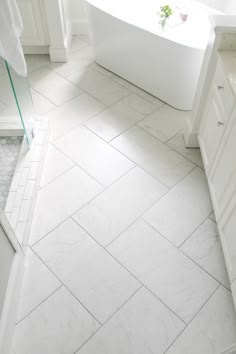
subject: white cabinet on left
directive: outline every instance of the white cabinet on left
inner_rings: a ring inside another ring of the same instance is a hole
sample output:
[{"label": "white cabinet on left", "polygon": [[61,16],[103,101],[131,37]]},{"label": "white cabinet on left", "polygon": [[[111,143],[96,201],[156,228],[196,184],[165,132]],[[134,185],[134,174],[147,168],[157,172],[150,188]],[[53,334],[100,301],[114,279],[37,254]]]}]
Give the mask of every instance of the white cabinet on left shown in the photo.
[{"label": "white cabinet on left", "polygon": [[48,52],[48,47],[50,42],[47,25],[46,17],[46,13],[43,1],[35,0],[18,0],[18,4],[22,19],[24,28],[21,38],[21,42],[23,46],[26,51],[30,49],[30,47],[32,51],[32,46],[36,46],[40,48],[41,52]]}]

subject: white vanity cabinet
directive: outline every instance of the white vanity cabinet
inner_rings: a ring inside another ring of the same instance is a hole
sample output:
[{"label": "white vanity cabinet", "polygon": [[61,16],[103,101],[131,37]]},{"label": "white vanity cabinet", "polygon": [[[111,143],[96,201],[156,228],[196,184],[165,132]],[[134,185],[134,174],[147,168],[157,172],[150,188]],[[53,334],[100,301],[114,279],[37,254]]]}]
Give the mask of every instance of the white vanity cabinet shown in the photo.
[{"label": "white vanity cabinet", "polygon": [[50,54],[51,60],[57,62],[63,62],[67,61],[72,37],[72,25],[69,0],[17,0],[23,24],[23,32],[21,37],[21,41],[25,54]]},{"label": "white vanity cabinet", "polygon": [[231,285],[234,298],[236,305],[236,92],[234,84],[234,75],[232,75],[232,70],[236,72],[236,52],[232,51],[224,55],[219,54],[215,71],[208,96],[205,106],[201,127],[199,133],[199,142],[202,154],[207,176],[212,199],[218,225]]}]

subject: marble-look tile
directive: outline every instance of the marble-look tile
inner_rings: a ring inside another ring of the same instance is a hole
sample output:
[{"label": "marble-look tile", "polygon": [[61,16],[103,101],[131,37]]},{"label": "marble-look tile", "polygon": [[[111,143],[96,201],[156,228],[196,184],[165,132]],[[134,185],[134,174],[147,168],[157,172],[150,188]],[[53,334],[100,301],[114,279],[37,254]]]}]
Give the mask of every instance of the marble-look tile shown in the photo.
[{"label": "marble-look tile", "polygon": [[37,115],[43,115],[56,108],[56,107],[53,103],[48,100],[43,96],[33,89],[31,89],[32,101],[33,101],[34,109]]},{"label": "marble-look tile", "polygon": [[119,152],[87,129],[86,127],[80,126],[62,137],[53,142],[55,145],[96,180],[104,186],[108,186],[132,168],[134,164]]},{"label": "marble-look tile", "polygon": [[47,148],[47,150],[44,163],[42,175],[40,183],[41,187],[47,184],[57,177],[61,175],[75,165],[72,161],[54,146],[50,143]]},{"label": "marble-look tile", "polygon": [[107,245],[148,209],[160,198],[167,192],[167,188],[155,179],[139,168],[136,167],[128,173],[84,207],[74,215],[74,219],[84,228],[102,245]]},{"label": "marble-look tile", "polygon": [[186,148],[185,144],[184,139],[183,133],[180,133],[170,140],[167,144],[169,146],[176,151],[194,163],[200,167],[203,168],[203,162],[201,154],[200,149],[196,148]]},{"label": "marble-look tile", "polygon": [[68,76],[67,78],[73,83],[105,104],[110,105],[129,95],[130,91],[117,83],[110,78],[107,77],[98,71],[88,67],[85,71],[81,72],[75,72]]},{"label": "marble-look tile", "polygon": [[123,99],[116,103],[85,123],[86,126],[102,138],[107,141],[109,141],[114,138],[121,133],[141,120],[157,108],[151,103],[132,93],[131,95]]},{"label": "marble-look tile", "polygon": [[222,249],[217,227],[215,222],[209,219],[207,219],[190,237],[186,242],[182,245],[181,250],[224,285],[229,288],[229,281]]},{"label": "marble-look tile", "polygon": [[167,105],[164,105],[156,111],[139,123],[139,126],[157,138],[161,141],[165,143],[166,142],[178,133],[183,130],[185,121],[189,114],[189,112],[177,110]]},{"label": "marble-look tile", "polygon": [[53,111],[47,114],[49,120],[49,124],[51,133],[50,139],[53,140],[65,134],[80,124],[92,117],[106,108],[107,107],[86,93],[82,93],[82,94],[75,98],[67,102]]},{"label": "marble-look tile", "polygon": [[31,245],[36,242],[84,205],[101,191],[102,187],[83,171],[79,167],[75,166],[63,174],[41,189],[38,194],[29,241]]},{"label": "marble-look tile", "polygon": [[108,247],[108,251],[138,279],[143,283],[165,304],[184,321],[188,323],[200,309],[204,303],[211,295],[219,285],[213,278],[206,273],[163,237],[155,231],[142,220],[139,220],[127,230]]},{"label": "marble-look tile", "polygon": [[212,297],[195,318],[179,337],[166,353],[169,354],[215,354],[222,353],[229,347],[236,342],[236,321],[234,304],[230,292],[221,286]]},{"label": "marble-look tile", "polygon": [[50,59],[49,55],[35,54],[34,55],[30,54],[31,55],[25,55],[25,58],[27,66],[28,73],[32,73],[31,72],[41,68],[45,66],[50,63]]},{"label": "marble-look tile", "polygon": [[144,288],[143,288],[138,291],[110,321],[106,323],[104,327],[95,334],[91,340],[84,345],[76,354],[148,354],[152,353],[159,354],[163,354],[165,350],[184,328],[184,324],[158,300]]},{"label": "marble-look tile", "polygon": [[165,196],[158,202],[144,215],[144,219],[158,231],[178,247],[190,236],[192,232],[196,230],[212,211],[212,204],[206,178],[204,173],[200,168],[196,168],[180,182]]},{"label": "marble-look tile", "polygon": [[174,151],[140,128],[135,126],[124,133],[112,141],[112,145],[144,169],[153,176],[169,187],[172,187],[192,170],[195,167],[192,163]]},{"label": "marble-look tile", "polygon": [[50,271],[36,255],[28,247],[27,251],[25,265],[24,275],[21,293],[19,307],[18,320],[20,320],[28,314],[39,305],[57,289],[61,286],[60,282]]},{"label": "marble-look tile", "polygon": [[140,287],[140,283],[136,280],[84,231],[76,224],[73,220],[69,219],[37,244],[34,249],[39,256],[80,301],[94,316],[99,322],[103,323]]},{"label": "marble-look tile", "polygon": [[82,93],[82,90],[72,84],[68,81],[63,78],[56,73],[52,71],[47,68],[43,68],[30,73],[28,76],[30,86],[55,104],[60,105],[69,100],[77,96]]},{"label": "marble-look tile", "polygon": [[116,77],[113,77],[113,80],[130,90],[132,92],[140,96],[146,100],[153,104],[158,108],[165,104],[157,98],[145,91],[127,81],[122,78],[118,76],[114,76]]},{"label": "marble-look tile", "polygon": [[13,344],[13,354],[72,354],[99,328],[99,324],[96,321],[72,295],[63,287],[58,290],[16,326]]}]

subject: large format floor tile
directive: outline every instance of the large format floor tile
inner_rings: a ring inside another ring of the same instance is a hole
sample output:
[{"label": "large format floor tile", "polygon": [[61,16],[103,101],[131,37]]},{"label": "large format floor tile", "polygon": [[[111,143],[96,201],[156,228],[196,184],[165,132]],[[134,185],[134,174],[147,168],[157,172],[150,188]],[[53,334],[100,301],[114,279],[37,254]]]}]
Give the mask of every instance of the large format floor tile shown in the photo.
[{"label": "large format floor tile", "polygon": [[129,95],[130,91],[104,75],[96,70],[88,67],[85,71],[81,72],[75,72],[68,76],[68,80],[69,80],[73,83],[105,104],[110,105]]},{"label": "large format floor tile", "polygon": [[40,185],[43,186],[47,184],[57,177],[61,175],[75,165],[71,160],[54,146],[51,144],[49,144],[47,149],[41,180]]},{"label": "large format floor tile", "polygon": [[80,126],[67,134],[61,138],[58,139],[53,143],[62,151],[82,168],[96,180],[104,186],[108,186],[129,170],[135,165],[132,162],[108,144],[84,127]]},{"label": "large format floor tile", "polygon": [[39,305],[57,289],[61,286],[60,282],[31,250],[32,249],[28,248],[26,258],[24,276],[20,300],[18,320],[24,317]]},{"label": "large format floor tile", "polygon": [[171,354],[218,354],[222,353],[233,344],[236,342],[236,321],[235,310],[231,295],[229,291],[222,287],[220,287],[191,323],[179,337],[171,348],[166,353]]},{"label": "large format floor tile", "polygon": [[171,309],[184,321],[188,323],[200,309],[204,303],[212,294],[219,285],[215,280],[189,259],[180,251],[143,221],[139,220],[127,230],[108,247],[108,251],[138,279],[143,283],[165,304]]},{"label": "large format floor tile", "polygon": [[200,168],[196,168],[180,182],[164,197],[158,202],[144,215],[144,219],[158,231],[177,246],[181,245],[209,215],[212,211],[212,205],[207,182],[204,172]]},{"label": "large format floor tile", "polygon": [[34,249],[41,258],[49,267],[80,301],[94,316],[100,322],[104,322],[140,287],[140,283],[137,281],[100,246],[77,225],[73,220],[69,219],[37,244]]},{"label": "large format floor tile", "polygon": [[30,240],[31,245],[36,242],[84,205],[103,189],[102,187],[83,171],[79,167],[75,166],[66,172],[61,176],[57,178],[40,190],[38,194],[31,231]]},{"label": "large format floor tile", "polygon": [[79,96],[67,102],[58,108],[46,115],[49,119],[49,123],[51,134],[51,141],[65,134],[77,126],[93,116],[98,113],[105,109],[105,105],[95,99],[91,96],[85,93],[84,93]]},{"label": "large format floor tile", "polygon": [[105,140],[109,141],[114,138],[118,135],[144,118],[148,114],[149,114],[157,108],[151,103],[134,94],[133,94],[116,103],[107,109],[85,123],[86,126],[94,132]]},{"label": "large format floor tile", "polygon": [[229,288],[229,281],[222,249],[220,238],[219,238],[217,226],[215,222],[209,219],[207,219],[191,236],[186,242],[182,245],[181,250],[192,259],[224,285]]},{"label": "large format floor tile", "polygon": [[160,198],[167,192],[167,188],[155,179],[139,168],[136,167],[128,173],[84,207],[74,215],[74,219],[84,228],[102,245],[107,245],[148,209]]},{"label": "large format floor tile", "polygon": [[99,328],[99,324],[95,320],[82,306],[66,289],[62,287],[58,290],[49,298],[38,307],[25,319],[17,325],[13,345],[13,354],[72,354]]},{"label": "large format floor tile", "polygon": [[187,174],[193,169],[194,165],[190,162],[156,139],[139,127],[133,127],[112,141],[112,145],[127,156],[136,163],[167,186],[172,187]]},{"label": "large format floor tile", "polygon": [[82,93],[82,90],[72,84],[54,72],[46,68],[42,68],[31,73],[30,73],[28,77],[30,86],[55,104],[60,105],[74,97],[75,97]]},{"label": "large format floor tile", "polygon": [[158,300],[151,294],[146,289],[142,288],[135,295],[132,299],[128,301],[122,309],[100,330],[95,335],[91,340],[82,347],[76,354],[148,354],[152,353],[159,354],[163,354],[165,350],[170,344],[184,328],[184,324]]},{"label": "large format floor tile", "polygon": [[146,131],[154,136],[163,142],[166,142],[178,133],[183,130],[184,126],[185,120],[189,114],[189,112],[181,111],[175,109],[167,105],[164,105],[141,122],[140,121],[139,126],[146,130]]}]

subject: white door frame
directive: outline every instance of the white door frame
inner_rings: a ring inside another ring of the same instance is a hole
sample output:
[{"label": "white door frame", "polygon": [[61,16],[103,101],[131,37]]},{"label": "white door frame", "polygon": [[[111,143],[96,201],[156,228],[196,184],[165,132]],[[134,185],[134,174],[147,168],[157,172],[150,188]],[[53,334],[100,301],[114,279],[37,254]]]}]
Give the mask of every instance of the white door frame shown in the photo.
[{"label": "white door frame", "polygon": [[7,286],[6,293],[1,316],[0,323],[0,354],[9,354],[14,330],[16,322],[17,310],[19,299],[24,268],[24,253],[22,248],[2,209],[0,207],[0,224],[15,252],[12,263]]}]

